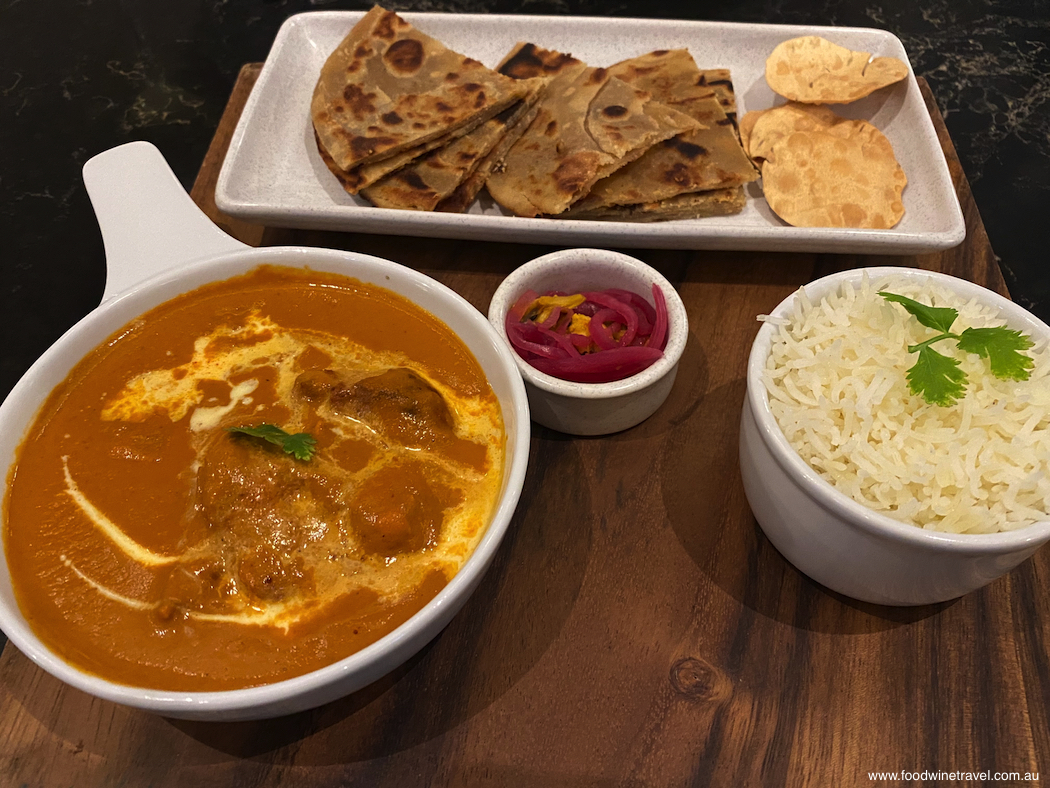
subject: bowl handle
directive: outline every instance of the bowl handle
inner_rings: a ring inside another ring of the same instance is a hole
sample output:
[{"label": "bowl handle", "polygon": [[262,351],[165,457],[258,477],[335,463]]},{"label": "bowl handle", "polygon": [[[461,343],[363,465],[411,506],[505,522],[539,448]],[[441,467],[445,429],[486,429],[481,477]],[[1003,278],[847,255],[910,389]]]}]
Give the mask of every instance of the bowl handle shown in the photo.
[{"label": "bowl handle", "polygon": [[103,302],[146,279],[195,260],[249,248],[222,231],[199,209],[179,182],[159,150],[149,142],[135,141],[100,153],[86,162],[83,169],[84,181],[101,230],[106,254],[107,277]]}]

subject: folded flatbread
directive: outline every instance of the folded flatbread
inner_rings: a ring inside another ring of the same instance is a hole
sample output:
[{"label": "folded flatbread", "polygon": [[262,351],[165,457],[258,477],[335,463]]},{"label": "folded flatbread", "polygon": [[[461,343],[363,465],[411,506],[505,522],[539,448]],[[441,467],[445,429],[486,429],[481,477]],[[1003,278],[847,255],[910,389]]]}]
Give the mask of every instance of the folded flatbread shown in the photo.
[{"label": "folded flatbread", "polygon": [[578,217],[603,207],[657,202],[680,194],[739,186],[757,179],[759,175],[741,145],[732,120],[726,115],[723,106],[736,111],[728,72],[718,73],[717,90],[697,67],[686,49],[655,52],[615,64],[609,68],[609,73],[640,89],[650,92],[657,100],[692,117],[701,124],[702,128],[678,136],[654,146],[639,158],[596,183],[587,196],[578,202],[565,214],[565,218]]},{"label": "folded flatbread", "polygon": [[705,69],[700,71],[699,84],[711,89],[726,115],[735,123],[737,114],[736,100],[731,78],[731,72],[727,69]]},{"label": "folded flatbread", "polygon": [[[352,194],[358,193],[415,161],[419,161],[432,151],[450,146],[460,139],[475,134],[484,125],[492,122],[494,118],[509,117],[523,106],[522,101],[526,102],[529,107],[535,105],[535,97],[528,95],[521,101],[512,104],[492,118],[486,119],[480,115],[452,132],[430,140],[422,144],[381,159],[371,161],[347,171],[340,169],[322,149],[320,152],[328,167],[340,181],[346,191]],[[502,121],[497,124],[497,128],[502,129],[506,128],[506,123]],[[470,147],[478,145],[476,138]],[[491,129],[486,136],[491,136]],[[318,139],[318,147],[322,147]]]},{"label": "folded flatbread", "polygon": [[[388,157],[371,161],[347,171],[339,168],[323,148],[319,139],[315,133],[320,153],[331,171],[334,173],[348,193],[355,194],[391,173],[420,158],[430,151],[448,144],[451,139],[456,139],[455,135],[447,134],[433,139],[421,145],[412,147]],[[458,129],[456,133],[470,134],[479,125],[475,120]]]},{"label": "folded flatbread", "polygon": [[378,207],[433,211],[444,201],[451,197],[465,180],[473,174],[495,148],[529,115],[546,85],[546,79],[535,79],[528,82],[529,93],[527,97],[486,121],[470,132],[453,140],[443,147],[432,150],[362,190],[361,194]]},{"label": "folded flatbread", "polygon": [[453,193],[439,203],[435,210],[445,212],[464,212],[472,204],[494,170],[502,165],[505,158],[509,151],[535,119],[538,113],[538,102],[534,102],[520,119],[509,124],[505,134],[479,164],[477,168],[457,187]]},{"label": "folded flatbread", "polygon": [[736,214],[744,208],[746,201],[743,186],[682,194],[656,202],[601,207],[572,216],[565,214],[561,215],[566,219],[579,219],[613,221],[648,222],[682,219],[693,219]]},{"label": "folded flatbread", "polygon": [[416,148],[418,156],[429,143],[444,137],[446,142],[465,133],[525,97],[525,86],[445,47],[437,40],[420,32],[394,13],[376,6],[357,23],[324,64],[313,95],[311,113],[318,142],[339,171],[349,174],[358,167]]},{"label": "folded flatbread", "polygon": [[533,122],[508,153],[502,165],[488,178],[487,189],[498,204],[520,216],[558,215],[588,193],[595,182],[637,158],[654,144],[699,127],[697,120],[653,100],[650,95],[610,75],[606,69],[590,67],[568,55],[522,43],[517,45],[499,67],[500,73],[519,78],[553,75]]},{"label": "folded flatbread", "polygon": [[653,51],[647,54],[621,61],[608,68],[609,73],[636,87],[649,92],[662,103],[681,103],[696,99],[716,97],[736,110],[728,70],[713,70],[701,73],[687,49]]},{"label": "folded flatbread", "polygon": [[[698,98],[715,97],[726,116],[736,123],[737,108],[730,70],[721,68],[711,69],[697,69],[692,57],[686,49],[672,50],[659,50],[634,58],[622,61],[609,68],[614,75],[628,83],[650,92],[661,102],[675,104]],[[665,99],[660,96],[677,98]],[[691,84],[684,80],[694,80]]]}]

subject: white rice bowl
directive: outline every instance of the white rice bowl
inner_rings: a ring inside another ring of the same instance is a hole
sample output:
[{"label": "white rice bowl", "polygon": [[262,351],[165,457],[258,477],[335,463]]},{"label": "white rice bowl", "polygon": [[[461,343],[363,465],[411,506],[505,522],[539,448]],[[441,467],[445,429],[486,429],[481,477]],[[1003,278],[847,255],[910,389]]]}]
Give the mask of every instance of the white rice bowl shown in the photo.
[{"label": "white rice bowl", "polygon": [[907,348],[936,335],[900,306],[877,295],[883,289],[936,307],[952,307],[960,313],[951,331],[1005,325],[997,307],[962,298],[933,280],[893,277],[868,278],[866,274],[856,287],[849,282],[814,305],[801,288],[788,318],[759,317],[775,326],[763,378],[773,416],[790,444],[813,469],[840,491],[873,510],[924,529],[954,533],[990,533],[1020,529],[1047,518],[1047,499],[1050,495],[1050,356],[1045,338],[1026,352],[1036,362],[1027,381],[1000,380],[991,375],[986,359],[959,351],[952,339],[936,343],[936,351],[957,358],[968,379],[964,395],[952,406],[933,405],[910,391],[906,376],[918,357]]}]

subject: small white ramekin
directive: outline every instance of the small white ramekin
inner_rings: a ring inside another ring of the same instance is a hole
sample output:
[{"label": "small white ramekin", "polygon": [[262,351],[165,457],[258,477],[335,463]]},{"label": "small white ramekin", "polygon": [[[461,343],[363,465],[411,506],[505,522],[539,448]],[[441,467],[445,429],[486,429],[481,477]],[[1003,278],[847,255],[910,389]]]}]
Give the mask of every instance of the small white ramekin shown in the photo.
[{"label": "small white ramekin", "polygon": [[668,335],[663,357],[641,372],[622,380],[606,383],[582,383],[563,380],[538,371],[513,350],[514,357],[525,383],[532,420],[561,432],[578,435],[600,435],[618,432],[634,426],[651,416],[666,399],[672,387],[688,336],[688,318],[681,298],[671,283],[654,268],[633,257],[609,250],[576,248],[556,252],[539,257],[519,267],[504,280],[492,298],[488,313],[489,321],[500,336],[506,340],[505,315],[526,290],[575,292],[619,288],[637,293],[652,303],[651,286],[657,284],[665,296],[668,314]]},{"label": "small white ramekin", "polygon": [[[832,486],[802,459],[785,437],[772,413],[762,377],[776,326],[767,322],[759,331],[752,348],[747,369],[747,389],[740,434],[740,464],[746,495],[756,519],[774,546],[802,572],[828,588],[858,600],[887,605],[923,605],[953,599],[988,584],[1020,564],[1050,539],[1050,519],[1013,531],[990,534],[953,534],[924,530],[869,509]],[[848,282],[858,286],[865,275],[873,281],[892,275],[915,281],[930,281],[950,289],[967,299],[974,297],[997,308],[1009,325],[1037,339],[1050,337],[1050,327],[1018,305],[976,284],[946,275],[916,269],[883,267],[853,270],[824,277],[804,287],[813,304]],[[770,313],[775,317],[787,317],[793,308],[794,294]]]}]

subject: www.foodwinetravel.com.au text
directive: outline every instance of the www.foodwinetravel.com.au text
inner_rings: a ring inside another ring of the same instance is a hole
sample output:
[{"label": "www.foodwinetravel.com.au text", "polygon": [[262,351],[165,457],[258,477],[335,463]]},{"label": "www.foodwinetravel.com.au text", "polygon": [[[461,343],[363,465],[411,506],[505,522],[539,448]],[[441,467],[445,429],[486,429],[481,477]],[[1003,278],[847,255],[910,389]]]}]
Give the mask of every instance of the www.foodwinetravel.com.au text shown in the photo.
[{"label": "www.foodwinetravel.com.au text", "polygon": [[868,778],[874,782],[891,781],[895,782],[904,781],[960,781],[964,782],[983,781],[1016,783],[1027,782],[1037,782],[1041,779],[1038,772],[1000,771],[960,771],[928,770],[916,771],[902,770],[894,772],[868,772]]}]

